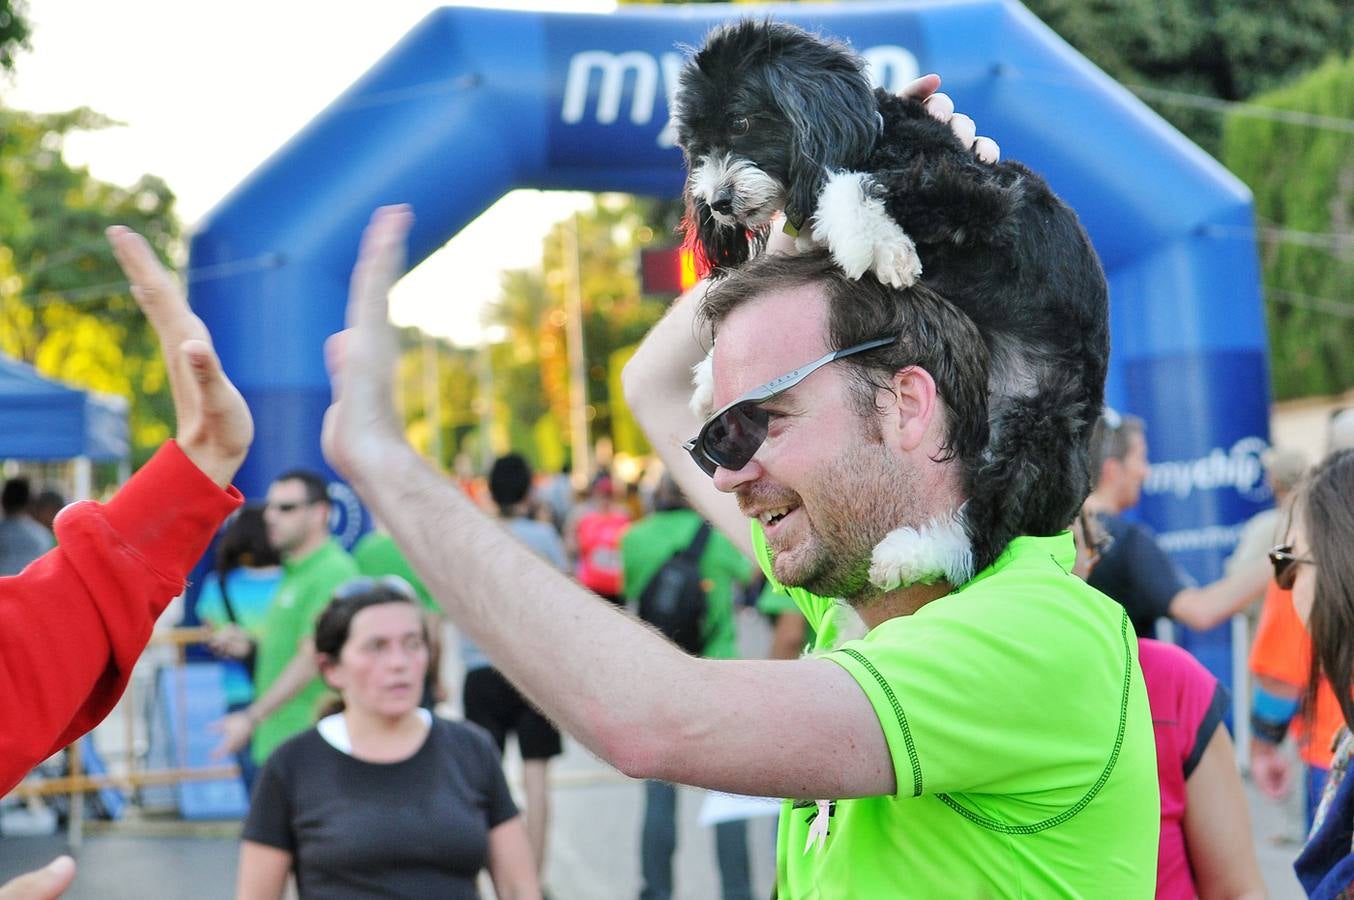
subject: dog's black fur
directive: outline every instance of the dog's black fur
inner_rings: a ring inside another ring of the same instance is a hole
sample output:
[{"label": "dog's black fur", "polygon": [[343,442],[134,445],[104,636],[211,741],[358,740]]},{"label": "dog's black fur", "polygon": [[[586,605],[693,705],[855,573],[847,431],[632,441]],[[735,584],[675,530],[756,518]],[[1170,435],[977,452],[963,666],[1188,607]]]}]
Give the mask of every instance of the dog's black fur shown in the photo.
[{"label": "dog's black fur", "polygon": [[[677,133],[691,172],[708,158],[729,154],[776,184],[788,218],[804,217],[803,232],[817,225],[818,196],[831,172],[866,172],[868,193],[913,241],[924,268],[921,280],[971,318],[987,343],[991,358],[989,441],[981,460],[966,479],[972,490],[963,512],[977,570],[987,567],[1017,534],[1052,535],[1068,528],[1089,490],[1088,436],[1102,406],[1109,346],[1107,290],[1101,266],[1075,214],[1032,172],[1016,162],[983,164],[919,103],[869,88],[861,60],[844,46],[780,22],[744,21],[715,29],[682,72],[676,106]],[[715,270],[735,266],[760,250],[768,228],[765,222],[722,223],[688,183],[688,229]]]}]

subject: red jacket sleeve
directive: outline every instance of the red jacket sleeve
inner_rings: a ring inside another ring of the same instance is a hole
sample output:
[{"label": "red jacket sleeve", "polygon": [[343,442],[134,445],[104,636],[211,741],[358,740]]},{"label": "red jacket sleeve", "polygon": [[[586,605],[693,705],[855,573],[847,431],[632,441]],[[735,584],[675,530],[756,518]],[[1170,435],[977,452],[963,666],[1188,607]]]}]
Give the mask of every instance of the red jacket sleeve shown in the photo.
[{"label": "red jacket sleeve", "polygon": [[105,505],[84,501],[62,511],[55,524],[58,546],[15,576],[0,579],[0,796],[14,786],[38,763],[97,725],[116,704],[161,612],[184,588],[186,575],[204,553],[222,520],[243,502],[238,490],[221,490],[170,441]]}]

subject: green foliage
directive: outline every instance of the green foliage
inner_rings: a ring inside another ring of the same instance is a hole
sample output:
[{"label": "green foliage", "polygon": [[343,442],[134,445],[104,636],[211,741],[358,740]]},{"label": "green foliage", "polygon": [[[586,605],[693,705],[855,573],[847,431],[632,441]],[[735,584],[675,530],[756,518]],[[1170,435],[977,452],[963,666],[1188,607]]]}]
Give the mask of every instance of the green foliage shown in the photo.
[{"label": "green foliage", "polygon": [[[1354,50],[1354,5],[1345,0],[1169,0],[1024,0],[1026,6],[1073,46],[1118,81],[1130,86],[1144,86],[1227,100],[1243,100],[1256,93],[1275,88],[1312,69],[1333,53],[1346,54]],[[1148,97],[1147,102],[1193,140],[1215,156],[1219,153],[1221,124],[1218,114]]]},{"label": "green foliage", "polygon": [[623,402],[613,375],[613,355],[618,349],[636,344],[661,315],[662,307],[641,300],[636,267],[641,246],[669,241],[648,223],[654,216],[655,203],[619,195],[598,195],[593,208],[555,226],[544,242],[542,273],[525,270],[504,273],[501,297],[490,309],[487,321],[503,330],[505,339],[494,347],[493,359],[495,414],[510,420],[511,448],[527,455],[540,471],[557,471],[569,442],[570,405],[566,297],[577,289],[581,299],[590,432],[594,441],[609,436],[620,450],[617,427],[626,432],[625,446],[637,444],[624,424]]},{"label": "green foliage", "polygon": [[129,397],[133,462],[139,464],[172,432],[172,404],[157,340],[127,291],[125,281],[102,235],[110,224],[124,224],[143,233],[163,258],[171,257],[179,239],[173,194],[160,179],[147,175],[128,188],[95,180],[85,168],[69,166],[62,153],[64,138],[72,132],[107,127],[115,123],[86,108],[55,114],[32,114],[0,107],[0,351],[29,361],[43,373],[78,386]]},{"label": "green foliage", "polygon": [[0,71],[12,72],[15,65],[15,58],[19,52],[30,48],[29,40],[31,32],[27,17],[28,11],[27,0],[0,0]]},{"label": "green foliage", "polygon": [[[1235,112],[1227,116],[1222,139],[1222,160],[1253,190],[1257,219],[1271,226],[1316,237],[1312,240],[1272,240],[1261,246],[1273,383],[1276,399],[1336,393],[1354,385],[1354,259],[1354,133],[1272,120]],[[1354,121],[1354,57],[1330,61],[1297,83],[1254,99],[1256,105]]]},{"label": "green foliage", "polygon": [[401,351],[397,374],[397,400],[402,411],[407,435],[411,443],[419,452],[432,457],[443,469],[449,469],[457,454],[470,445],[477,434],[480,386],[477,371],[477,350],[456,347],[444,340],[425,335],[419,328],[400,329],[399,340]]}]

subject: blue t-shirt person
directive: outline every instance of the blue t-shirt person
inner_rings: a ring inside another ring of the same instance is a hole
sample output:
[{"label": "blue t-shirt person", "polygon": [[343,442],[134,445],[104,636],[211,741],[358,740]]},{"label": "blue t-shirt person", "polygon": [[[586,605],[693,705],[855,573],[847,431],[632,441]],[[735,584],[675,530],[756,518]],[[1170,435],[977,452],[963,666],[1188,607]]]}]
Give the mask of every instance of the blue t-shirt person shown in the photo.
[{"label": "blue t-shirt person", "polygon": [[[281,566],[262,568],[238,567],[228,572],[225,579],[227,592],[238,625],[257,641],[264,618],[282,576]],[[232,620],[227,613],[218,573],[213,572],[205,578],[196,608],[198,617],[202,622],[215,626],[230,624]],[[255,696],[252,680],[243,662],[232,660],[224,661],[226,703],[233,707],[251,702]]]}]

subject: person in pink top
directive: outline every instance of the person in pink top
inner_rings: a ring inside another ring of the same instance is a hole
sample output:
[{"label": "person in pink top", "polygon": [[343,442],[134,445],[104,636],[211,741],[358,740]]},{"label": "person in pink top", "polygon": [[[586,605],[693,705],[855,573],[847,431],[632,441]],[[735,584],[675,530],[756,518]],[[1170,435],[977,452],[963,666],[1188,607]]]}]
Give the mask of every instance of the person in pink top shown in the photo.
[{"label": "person in pink top", "polygon": [[[1139,638],[1139,660],[1147,690],[1156,746],[1161,817],[1155,897],[1159,900],[1193,900],[1197,897],[1264,898],[1265,888],[1252,841],[1247,805],[1230,735],[1221,720],[1231,700],[1228,690],[1197,660],[1181,647],[1145,638]],[[1079,555],[1073,572],[1083,578],[1093,569],[1108,538],[1094,516],[1082,515],[1071,527]]]},{"label": "person in pink top", "polygon": [[620,556],[620,537],[631,521],[630,516],[616,499],[611,478],[606,473],[595,478],[590,489],[589,503],[581,512],[566,535],[566,547],[577,560],[575,575],[582,585],[617,605],[625,605],[621,595],[622,579]]}]

